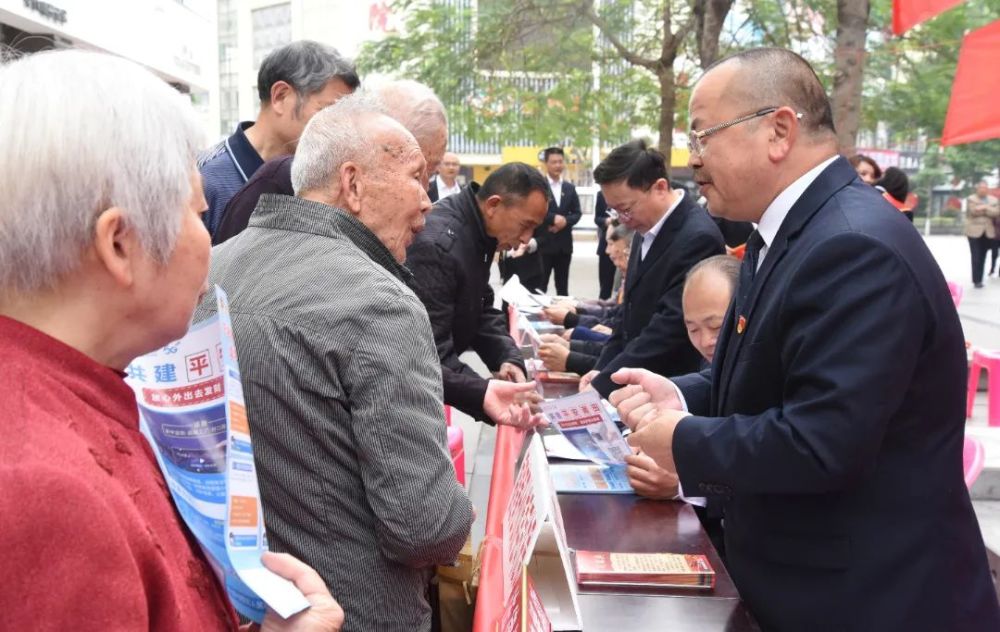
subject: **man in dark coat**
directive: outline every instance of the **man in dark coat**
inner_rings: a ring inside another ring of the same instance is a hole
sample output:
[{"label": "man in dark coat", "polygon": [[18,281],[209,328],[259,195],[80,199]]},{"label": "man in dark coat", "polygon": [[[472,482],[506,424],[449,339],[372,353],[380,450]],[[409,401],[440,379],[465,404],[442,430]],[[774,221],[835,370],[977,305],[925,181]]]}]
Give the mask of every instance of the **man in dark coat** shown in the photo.
[{"label": "man in dark coat", "polygon": [[584,388],[592,381],[593,387],[606,398],[615,387],[609,377],[620,367],[643,367],[666,375],[698,370],[702,357],[690,342],[683,316],[682,301],[683,286],[688,271],[701,260],[725,252],[722,237],[706,211],[695,203],[683,189],[672,189],[667,178],[666,162],[662,153],[640,141],[632,141],[613,150],[594,172],[609,206],[617,210],[620,222],[640,233],[634,238],[625,279],[624,301],[620,322],[605,346],[593,372],[580,382]]},{"label": "man in dark coat", "polygon": [[551,147],[544,151],[544,165],[547,175],[551,192],[548,210],[538,244],[543,266],[543,290],[547,290],[550,278],[555,274],[555,290],[558,295],[568,296],[568,280],[573,250],[572,228],[580,219],[582,215],[580,202],[574,185],[561,178],[565,167],[563,148]]},{"label": "man in dark coat", "polygon": [[712,370],[667,380],[642,371],[623,371],[614,381],[632,385],[611,397],[627,423],[636,429],[629,440],[668,471],[676,472],[685,493],[724,497],[726,563],[740,593],[765,630],[825,630],[990,631],[1000,629],[1000,614],[981,535],[962,474],[966,358],[961,326],[940,268],[915,229],[839,156],[829,101],[808,62],[783,49],[753,49],[728,58],[709,69],[694,88],[690,101],[691,166],[711,209],[731,219],[759,223],[747,246],[738,289],[717,343]]},{"label": "man in dark coat", "polygon": [[[504,315],[494,307],[494,293],[489,284],[490,270],[497,248],[510,249],[527,243],[536,227],[543,221],[547,209],[548,185],[538,170],[522,163],[510,163],[494,171],[480,187],[476,182],[435,204],[423,230],[408,249],[407,264],[416,277],[419,296],[427,309],[441,362],[445,402],[480,420],[505,423],[511,418],[507,411],[516,396],[525,396],[534,389],[531,384],[515,384],[525,381],[524,363],[519,349],[509,335]],[[458,358],[468,349],[474,350],[500,379],[486,380]]]}]

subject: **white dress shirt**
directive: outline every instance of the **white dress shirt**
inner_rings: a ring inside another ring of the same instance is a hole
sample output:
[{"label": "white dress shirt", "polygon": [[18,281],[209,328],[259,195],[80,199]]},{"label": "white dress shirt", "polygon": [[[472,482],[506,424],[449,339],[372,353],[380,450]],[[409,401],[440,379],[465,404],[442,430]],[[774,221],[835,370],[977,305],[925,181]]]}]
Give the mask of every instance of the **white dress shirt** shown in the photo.
[{"label": "white dress shirt", "polygon": [[554,180],[549,176],[549,182],[553,198],[557,207],[561,204],[561,198],[562,182],[561,178]]},{"label": "white dress shirt", "polygon": [[801,176],[778,195],[774,199],[762,215],[757,226],[757,230],[764,242],[761,247],[757,262],[758,271],[767,253],[788,213],[805,191],[813,182],[838,156],[832,156]]},{"label": "white dress shirt", "polygon": [[677,197],[674,202],[667,210],[659,221],[648,231],[642,235],[641,254],[640,261],[644,259],[660,231],[667,220],[674,210],[679,206],[685,195],[685,190],[675,190]]},{"label": "white dress shirt", "polygon": [[451,195],[459,193],[461,189],[461,187],[457,179],[455,181],[454,186],[448,187],[440,175],[435,176],[437,182],[438,200],[441,200]]}]

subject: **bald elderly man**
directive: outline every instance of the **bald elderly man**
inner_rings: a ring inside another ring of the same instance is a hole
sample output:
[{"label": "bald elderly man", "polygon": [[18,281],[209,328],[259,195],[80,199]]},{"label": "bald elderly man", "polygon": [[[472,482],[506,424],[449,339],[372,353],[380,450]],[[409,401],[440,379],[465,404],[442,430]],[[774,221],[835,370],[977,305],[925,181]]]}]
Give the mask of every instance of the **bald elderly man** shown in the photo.
[{"label": "bald elderly man", "polygon": [[[424,187],[425,159],[413,135],[364,94],[354,94],[315,115],[302,135],[290,173],[297,196],[263,195],[244,233],[214,249],[210,280],[228,290],[270,544],[277,550],[293,552],[317,569],[345,610],[344,631],[410,632],[430,630],[432,613],[426,590],[437,565],[452,563],[469,535],[473,510],[463,487],[457,482],[446,444],[441,372],[426,311],[414,292],[415,282],[404,264],[407,247],[422,229],[431,206]],[[204,301],[198,311],[202,318],[214,312],[214,301]]]}]

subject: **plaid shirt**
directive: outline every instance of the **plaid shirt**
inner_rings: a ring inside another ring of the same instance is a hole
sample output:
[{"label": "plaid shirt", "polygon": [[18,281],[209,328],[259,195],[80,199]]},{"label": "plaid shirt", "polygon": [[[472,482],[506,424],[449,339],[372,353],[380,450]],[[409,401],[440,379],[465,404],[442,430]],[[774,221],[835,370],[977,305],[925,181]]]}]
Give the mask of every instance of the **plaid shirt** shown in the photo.
[{"label": "plaid shirt", "polygon": [[[315,567],[347,614],[343,631],[398,632],[430,629],[431,612],[426,593],[435,565],[453,562],[466,540],[472,521],[471,504],[457,480],[447,451],[440,369],[426,311],[408,286],[413,277],[363,224],[343,210],[289,196],[264,194],[245,232],[214,249],[210,280],[228,291],[271,549],[291,553]],[[205,299],[197,317],[207,317],[215,310],[212,299]]]}]

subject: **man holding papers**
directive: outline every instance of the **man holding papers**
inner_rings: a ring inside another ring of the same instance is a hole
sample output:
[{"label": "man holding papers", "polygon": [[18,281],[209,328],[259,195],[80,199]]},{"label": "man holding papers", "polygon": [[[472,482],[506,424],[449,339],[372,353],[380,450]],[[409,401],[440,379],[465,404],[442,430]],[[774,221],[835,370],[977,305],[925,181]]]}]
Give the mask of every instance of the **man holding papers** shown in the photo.
[{"label": "man holding papers", "polygon": [[[495,170],[480,187],[476,182],[437,203],[428,217],[425,228],[407,250],[407,264],[416,278],[418,294],[427,309],[441,363],[445,402],[479,420],[518,425],[531,422],[525,411],[512,405],[533,394],[533,384],[525,384],[525,367],[520,351],[509,335],[504,315],[493,306],[494,294],[489,284],[490,271],[496,250],[514,248],[529,241],[534,230],[545,218],[549,192],[548,184],[538,170],[522,163],[510,163]],[[458,358],[469,349],[475,350],[498,379],[485,380]]]}]

